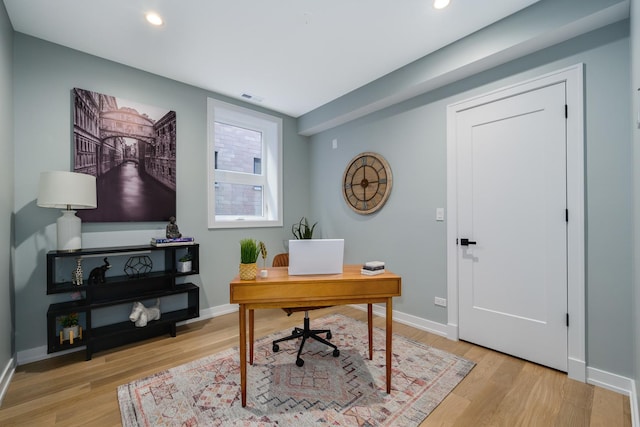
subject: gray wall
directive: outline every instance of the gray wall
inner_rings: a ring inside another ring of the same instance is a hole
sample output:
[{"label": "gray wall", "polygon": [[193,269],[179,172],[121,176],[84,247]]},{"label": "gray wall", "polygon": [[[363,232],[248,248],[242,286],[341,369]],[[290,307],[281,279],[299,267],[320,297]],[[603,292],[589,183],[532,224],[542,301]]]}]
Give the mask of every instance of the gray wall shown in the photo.
[{"label": "gray wall", "polygon": [[13,219],[14,179],[13,104],[13,30],[7,16],[4,4],[0,2],[0,151],[2,155],[0,159],[0,300],[0,324],[5,325],[5,333],[0,335],[0,373],[8,365],[13,355],[13,277],[11,267],[13,233]]},{"label": "gray wall", "polygon": [[[24,35],[15,33],[15,54],[15,161],[20,167],[15,170],[16,193],[15,204],[15,263],[16,341],[17,351],[40,349],[46,345],[45,316],[48,305],[62,297],[46,295],[45,268],[45,253],[55,248],[55,221],[60,211],[36,207],[38,178],[42,170],[71,170],[71,88],[78,87],[175,110],[177,115],[177,222],[183,234],[195,237],[201,246],[200,276],[193,278],[201,288],[201,310],[229,303],[228,283],[237,273],[239,261],[239,239],[251,236],[266,243],[271,257],[284,249],[282,240],[290,237],[290,225],[303,215],[309,215],[309,164],[307,139],[296,134],[296,120],[284,116],[284,227],[234,230],[208,230],[206,216],[207,96],[238,103],[206,91]],[[151,237],[164,232],[165,223],[145,223],[125,224],[83,224],[83,247],[94,247],[148,243]]]},{"label": "gray wall", "polygon": [[[640,114],[640,80],[640,0],[631,0],[631,7],[631,74],[631,93],[633,93],[632,104],[633,119],[632,123],[633,135],[632,142],[633,146],[634,198],[634,234],[634,288],[635,292],[634,299],[634,325],[635,377],[636,391],[640,391],[640,129],[636,122]],[[640,408],[640,394],[638,394],[636,405]]]},{"label": "gray wall", "polygon": [[[446,105],[581,62],[585,63],[587,234],[587,366],[629,377],[634,377],[632,309],[632,224],[631,209],[632,179],[629,115],[629,56],[628,21],[623,21],[438,89],[341,126],[315,135],[311,137],[312,173],[311,177],[312,211],[328,237],[345,237],[346,262],[358,263],[365,260],[383,259],[392,271],[401,273],[403,280],[403,295],[395,303],[395,309],[408,314],[442,323],[447,323],[446,309],[434,306],[434,296],[446,297],[446,222],[435,222],[435,208],[446,206]],[[393,171],[394,187],[386,206],[373,216],[361,216],[352,212],[342,200],[340,183],[344,169],[351,158],[361,151],[377,151],[387,158]],[[332,139],[338,139],[338,149],[332,149]]]}]

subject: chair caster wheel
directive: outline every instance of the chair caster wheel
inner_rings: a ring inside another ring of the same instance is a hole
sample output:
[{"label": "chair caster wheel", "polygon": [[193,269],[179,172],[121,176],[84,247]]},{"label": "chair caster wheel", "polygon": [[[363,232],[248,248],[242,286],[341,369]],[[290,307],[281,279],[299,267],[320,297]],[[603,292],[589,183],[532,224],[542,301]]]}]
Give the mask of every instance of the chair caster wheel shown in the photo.
[{"label": "chair caster wheel", "polygon": [[298,367],[302,367],[304,364],[304,360],[303,360],[300,358],[299,357],[296,361],[296,364]]},{"label": "chair caster wheel", "polygon": [[326,335],[326,339],[329,340],[333,337],[332,336],[331,332],[328,332]]},{"label": "chair caster wheel", "polygon": [[274,353],[279,351],[279,347],[278,344],[273,344],[272,349],[272,350]]},{"label": "chair caster wheel", "polygon": [[333,351],[333,357],[339,357],[340,353],[341,352],[337,349],[336,349],[334,350]]}]

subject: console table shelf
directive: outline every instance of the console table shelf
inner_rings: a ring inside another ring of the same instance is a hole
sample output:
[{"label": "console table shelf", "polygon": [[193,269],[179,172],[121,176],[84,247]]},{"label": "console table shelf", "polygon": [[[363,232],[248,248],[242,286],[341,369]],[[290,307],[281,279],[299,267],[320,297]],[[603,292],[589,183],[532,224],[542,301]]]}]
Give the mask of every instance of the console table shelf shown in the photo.
[{"label": "console table shelf", "polygon": [[[54,251],[47,252],[47,294],[75,293],[77,299],[51,304],[47,312],[47,328],[48,350],[49,354],[86,345],[86,359],[90,360],[93,353],[99,351],[165,334],[176,336],[176,323],[199,317],[199,287],[192,283],[177,283],[177,279],[199,273],[199,244],[188,245],[157,247],[150,245],[84,249],[72,252]],[[161,300],[161,318],[150,322],[144,327],[138,327],[126,317],[118,314],[106,324],[95,325],[95,310],[125,305],[129,310],[135,301],[155,303],[156,298]],[[82,336],[71,341],[61,338],[61,318],[76,313],[83,332]],[[111,267],[105,271],[104,281],[98,280],[89,281],[89,270],[104,264],[106,257]],[[182,309],[174,303],[170,304],[172,311],[162,312],[163,299],[185,294],[186,303],[181,299]],[[144,271],[136,271],[134,275],[127,272],[127,264],[132,257],[138,257],[144,261]],[[83,281],[78,286],[69,280],[79,259],[83,269]],[[178,260],[188,254],[191,259],[191,270],[187,272],[179,271]]]}]

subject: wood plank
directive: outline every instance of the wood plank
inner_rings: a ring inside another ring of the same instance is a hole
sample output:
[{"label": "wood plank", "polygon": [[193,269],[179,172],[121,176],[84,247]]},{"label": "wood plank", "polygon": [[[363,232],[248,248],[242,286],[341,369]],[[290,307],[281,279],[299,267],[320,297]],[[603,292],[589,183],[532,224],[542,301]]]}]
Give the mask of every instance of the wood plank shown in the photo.
[{"label": "wood plank", "polygon": [[451,417],[451,413],[459,413],[465,411],[469,405],[470,401],[458,395],[453,392],[439,405],[435,409],[420,425],[420,427],[452,427],[456,421],[456,418]]},{"label": "wood plank", "polygon": [[552,371],[524,361],[523,369],[515,379],[510,391],[497,409],[492,420],[492,425],[528,426],[533,425],[552,425],[560,405],[554,405],[553,399],[547,399],[549,395],[557,395],[556,401],[559,401],[559,393],[554,389],[553,384],[540,385],[545,383],[545,374],[550,373],[554,376]]},{"label": "wood plank", "polygon": [[577,382],[573,380],[568,380],[563,383],[562,392],[562,399],[560,409],[554,425],[559,426],[571,426],[590,425],[590,421],[592,413],[593,397],[593,392],[594,386]]},{"label": "wood plank", "polygon": [[[615,392],[601,388],[594,387],[593,402],[590,422],[591,426],[605,427],[612,426],[625,426],[625,408],[630,408],[628,403],[624,396]],[[610,408],[618,408],[620,411],[615,411],[607,410]]]}]

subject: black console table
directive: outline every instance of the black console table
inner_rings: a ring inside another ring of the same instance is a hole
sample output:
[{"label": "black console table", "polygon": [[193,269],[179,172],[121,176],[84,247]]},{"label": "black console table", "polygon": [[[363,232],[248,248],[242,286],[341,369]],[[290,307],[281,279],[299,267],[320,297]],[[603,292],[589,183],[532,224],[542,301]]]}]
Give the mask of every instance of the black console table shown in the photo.
[{"label": "black console table", "polygon": [[[71,252],[51,251],[47,253],[47,294],[71,294],[75,299],[50,305],[47,314],[47,328],[48,354],[86,345],[86,359],[90,360],[95,352],[165,334],[176,337],[176,322],[199,317],[199,287],[189,282],[180,283],[179,278],[199,273],[199,244],[158,247],[149,245],[83,249]],[[161,319],[150,321],[145,327],[137,327],[129,320],[128,315],[135,301],[143,302],[147,306],[155,305],[156,299],[160,299]],[[63,335],[61,319],[73,313],[79,318],[80,333],[72,339]],[[88,280],[91,270],[105,264],[104,257],[111,267],[105,271],[104,280]],[[116,318],[98,319],[97,310],[120,306]],[[83,276],[81,284],[74,283],[74,274],[79,259],[82,267]],[[191,260],[191,270],[179,269],[179,260],[187,255]],[[179,295],[177,309],[175,300],[168,304],[170,311],[162,310],[163,301]]]}]

